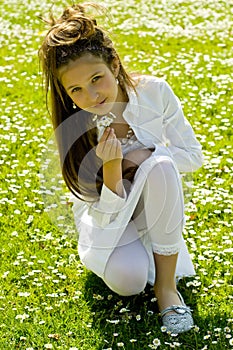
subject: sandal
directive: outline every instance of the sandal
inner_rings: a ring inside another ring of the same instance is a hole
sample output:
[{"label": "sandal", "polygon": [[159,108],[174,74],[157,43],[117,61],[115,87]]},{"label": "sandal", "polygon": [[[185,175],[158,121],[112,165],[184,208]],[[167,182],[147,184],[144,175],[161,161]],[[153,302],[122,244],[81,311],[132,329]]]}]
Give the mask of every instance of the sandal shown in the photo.
[{"label": "sandal", "polygon": [[[164,326],[166,327],[166,331],[170,333],[177,334],[188,331],[193,327],[193,320],[191,312],[191,309],[185,304],[183,299],[180,293],[177,290],[177,293],[181,301],[182,305],[173,305],[164,309],[161,313],[163,325]],[[167,313],[172,312],[174,313],[169,314]]]}]

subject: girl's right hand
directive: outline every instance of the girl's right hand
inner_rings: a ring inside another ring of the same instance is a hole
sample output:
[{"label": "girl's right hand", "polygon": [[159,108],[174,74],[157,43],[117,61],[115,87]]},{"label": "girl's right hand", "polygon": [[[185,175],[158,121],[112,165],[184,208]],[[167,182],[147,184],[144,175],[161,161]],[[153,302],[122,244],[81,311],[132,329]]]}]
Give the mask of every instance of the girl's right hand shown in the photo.
[{"label": "girl's right hand", "polygon": [[96,154],[103,162],[103,164],[113,161],[117,161],[121,162],[123,157],[120,140],[118,140],[116,136],[113,128],[107,127],[104,132],[101,138],[100,139],[96,149]]}]

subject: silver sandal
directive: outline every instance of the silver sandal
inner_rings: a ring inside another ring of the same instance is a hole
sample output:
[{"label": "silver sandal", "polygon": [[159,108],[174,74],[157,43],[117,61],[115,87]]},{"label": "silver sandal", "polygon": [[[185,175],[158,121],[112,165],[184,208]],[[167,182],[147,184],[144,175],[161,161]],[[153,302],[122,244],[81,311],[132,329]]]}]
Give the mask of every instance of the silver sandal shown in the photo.
[{"label": "silver sandal", "polygon": [[[193,320],[191,312],[191,309],[185,304],[183,299],[180,293],[177,290],[177,293],[181,301],[182,305],[173,305],[166,308],[160,313],[162,317],[163,326],[167,327],[166,328],[166,331],[173,334],[177,334],[188,331],[193,327]],[[173,312],[172,314],[168,314],[169,312]]]}]

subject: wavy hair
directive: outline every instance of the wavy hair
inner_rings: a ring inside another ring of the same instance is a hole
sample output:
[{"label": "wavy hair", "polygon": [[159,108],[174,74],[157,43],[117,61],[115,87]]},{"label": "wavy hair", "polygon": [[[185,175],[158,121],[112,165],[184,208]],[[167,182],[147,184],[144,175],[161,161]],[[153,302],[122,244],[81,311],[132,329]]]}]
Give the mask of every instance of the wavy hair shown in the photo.
[{"label": "wavy hair", "polygon": [[133,80],[126,72],[114,47],[112,42],[106,33],[98,26],[95,18],[87,14],[88,10],[95,8],[99,9],[100,6],[88,3],[89,4],[79,4],[73,5],[65,9],[62,15],[57,19],[51,14],[49,20],[45,20],[51,27],[47,33],[39,50],[39,56],[42,66],[46,96],[46,101],[48,109],[50,99],[51,118],[57,141],[61,164],[62,173],[65,183],[74,195],[83,200],[96,200],[100,194],[103,183],[102,167],[101,160],[95,155],[95,148],[97,144],[97,130],[90,113],[82,111],[78,108],[75,117],[74,115],[73,102],[66,92],[59,80],[58,70],[70,62],[88,53],[102,59],[112,71],[111,64],[116,57],[119,60],[120,66],[118,78],[120,86],[126,95],[127,88],[135,88]]}]

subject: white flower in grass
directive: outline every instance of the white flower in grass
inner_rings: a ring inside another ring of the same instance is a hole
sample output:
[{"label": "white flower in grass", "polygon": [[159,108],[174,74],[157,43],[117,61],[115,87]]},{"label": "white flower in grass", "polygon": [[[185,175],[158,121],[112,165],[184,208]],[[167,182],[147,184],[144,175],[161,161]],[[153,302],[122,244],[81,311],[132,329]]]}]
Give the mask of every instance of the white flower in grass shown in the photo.
[{"label": "white flower in grass", "polygon": [[104,297],[100,295],[94,294],[93,293],[93,298],[97,300],[101,300],[99,301],[104,300]]},{"label": "white flower in grass", "polygon": [[30,293],[28,292],[20,292],[19,291],[18,296],[22,297],[26,297],[30,296]]},{"label": "white flower in grass", "polygon": [[109,320],[107,319],[106,321],[113,324],[117,324],[121,321],[119,319],[115,320]]},{"label": "white flower in grass", "polygon": [[76,347],[72,347],[70,348],[68,349],[70,350],[80,350]]},{"label": "white flower in grass", "polygon": [[57,340],[60,338],[60,335],[55,333],[56,334],[48,334],[48,338],[54,339]]},{"label": "white flower in grass", "polygon": [[18,232],[17,231],[13,231],[11,234],[11,236],[12,236],[15,237],[13,236],[18,237]]},{"label": "white flower in grass", "polygon": [[48,294],[45,296],[49,297],[56,298],[60,296],[56,293],[51,293],[53,294]]},{"label": "white flower in grass", "polygon": [[2,278],[6,278],[10,272],[11,271],[6,271],[2,276]]},{"label": "white flower in grass", "polygon": [[126,308],[122,308],[122,310],[121,308],[119,312],[122,313],[129,312],[130,310]]},{"label": "white flower in grass", "polygon": [[202,338],[205,340],[209,339],[210,337],[210,335],[206,335]]},{"label": "white flower in grass", "polygon": [[159,339],[157,338],[156,337],[153,341],[153,345],[155,345],[157,347],[161,345],[161,343]]},{"label": "white flower in grass", "polygon": [[162,326],[161,329],[161,330],[163,333],[167,331],[167,330],[166,326]]},{"label": "white flower in grass", "polygon": [[25,319],[29,318],[29,315],[24,313],[25,314],[20,315],[22,314],[16,315],[15,319],[20,319],[21,324]]},{"label": "white flower in grass", "polygon": [[40,264],[44,264],[46,262],[43,260],[38,260],[37,262]]},{"label": "white flower in grass", "polygon": [[124,347],[124,343],[122,342],[120,342],[116,344],[118,345],[116,346],[120,347]]},{"label": "white flower in grass", "polygon": [[224,328],[224,330],[226,333],[230,333],[231,331],[230,326],[229,328],[228,326]]},{"label": "white flower in grass", "polygon": [[51,344],[46,344],[44,345],[45,349],[53,349],[53,345]]},{"label": "white flower in grass", "polygon": [[141,320],[141,316],[139,315],[137,315],[136,318],[137,321],[140,321]]},{"label": "white flower in grass", "polygon": [[232,347],[233,345],[233,337],[232,339],[230,339],[229,343]]},{"label": "white flower in grass", "polygon": [[177,337],[179,335],[176,333],[171,333],[171,335],[170,333],[171,337]]}]

